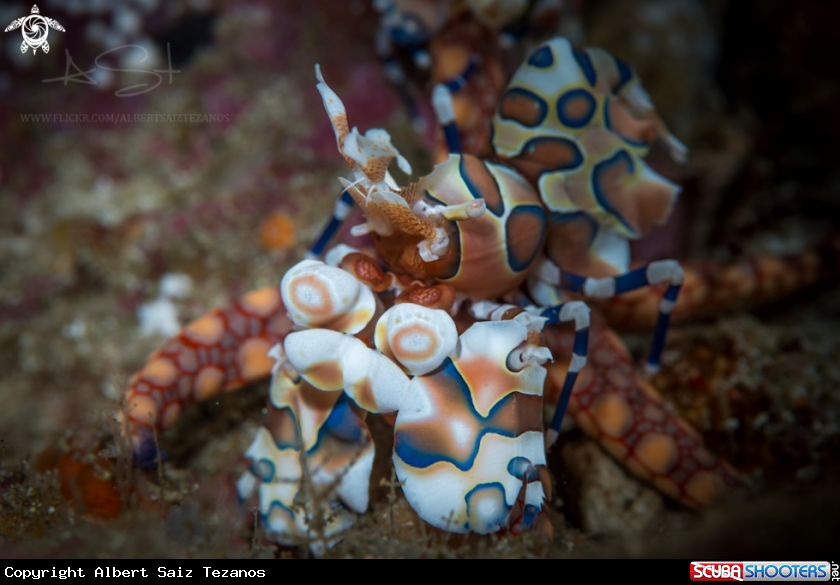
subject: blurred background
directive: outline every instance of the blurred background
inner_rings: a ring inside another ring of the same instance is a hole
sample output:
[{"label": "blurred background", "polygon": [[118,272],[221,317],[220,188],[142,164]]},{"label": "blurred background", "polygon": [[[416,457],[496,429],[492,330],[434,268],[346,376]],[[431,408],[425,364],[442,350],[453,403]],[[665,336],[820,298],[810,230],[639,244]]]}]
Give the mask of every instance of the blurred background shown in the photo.
[{"label": "blurred background", "polygon": [[[277,556],[286,553],[262,541],[252,513],[239,507],[233,486],[265,400],[264,384],[195,408],[163,439],[172,458],[160,475],[130,469],[114,435],[113,415],[129,376],[175,327],[253,288],[276,283],[318,235],[339,190],[336,178],[346,172],[315,86],[314,63],[346,104],[352,126],[386,128],[419,177],[431,168],[432,129],[418,135],[374,48],[379,15],[367,1],[45,0],[38,8],[66,31],[49,30],[49,53],[22,51],[20,30],[0,35],[0,503],[0,556]],[[511,555],[566,556],[807,556],[837,537],[837,468],[840,404],[840,300],[830,279],[804,295],[771,307],[723,315],[673,331],[658,387],[705,436],[711,448],[750,477],[758,495],[748,505],[698,515],[680,508],[626,474],[591,442],[573,431],[552,464],[560,495],[552,505],[557,536],[551,546],[523,541],[455,544],[442,537],[430,544],[407,529],[405,539],[377,539],[376,530],[347,539],[331,555],[489,555],[489,545]],[[582,0],[568,3],[556,28],[582,45],[604,47],[634,66],[666,124],[691,149],[688,163],[680,168],[655,149],[650,164],[685,188],[670,222],[633,249],[640,258],[689,257],[725,260],[753,253],[793,253],[836,233],[840,204],[840,77],[838,71],[840,3],[815,0]],[[408,507],[377,486],[370,523],[394,511],[409,519]],[[174,320],[141,323],[137,312],[163,298],[174,308]],[[30,3],[0,3],[0,26],[31,13]],[[411,87],[421,114],[429,117],[427,80],[419,73]],[[648,337],[628,335],[630,349],[642,351]]]}]

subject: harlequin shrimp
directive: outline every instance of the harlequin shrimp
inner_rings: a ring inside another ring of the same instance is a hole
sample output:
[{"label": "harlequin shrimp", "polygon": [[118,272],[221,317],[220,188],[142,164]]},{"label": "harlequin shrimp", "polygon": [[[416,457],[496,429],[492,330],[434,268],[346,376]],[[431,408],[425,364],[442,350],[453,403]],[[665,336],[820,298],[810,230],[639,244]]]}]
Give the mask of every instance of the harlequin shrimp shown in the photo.
[{"label": "harlequin shrimp", "polygon": [[[396,272],[439,282],[474,300],[516,294],[517,286],[527,278],[530,297],[544,307],[561,302],[560,289],[599,299],[662,283],[669,285],[660,303],[653,345],[646,365],[649,373],[657,370],[671,311],[685,275],[676,261],[659,261],[629,272],[629,237],[638,237],[667,217],[678,188],[649,169],[641,159],[655,138],[662,138],[677,159],[684,158],[685,150],[657,118],[638,80],[623,62],[600,50],[573,51],[566,39],[555,39],[536,50],[514,77],[504,95],[494,125],[494,144],[500,152],[496,163],[461,154],[451,115],[439,108],[451,155],[428,176],[400,191],[401,198],[373,200],[354,189],[349,192],[369,216],[395,217],[389,225],[368,225],[381,256]],[[691,506],[700,506],[720,496],[726,484],[738,484],[736,475],[707,452],[696,434],[645,395],[624,348],[616,339],[598,334],[599,356],[615,363],[612,372],[628,395],[608,392],[605,382],[585,376],[584,389],[603,387],[591,404],[584,391],[572,406],[590,432],[602,441],[613,440],[611,452],[638,474]],[[497,215],[505,226],[504,255],[470,238],[472,219],[447,224],[446,237],[427,229],[425,239],[415,224],[429,204],[469,202],[483,200],[482,216]],[[507,212],[515,192],[538,192],[539,202]],[[586,276],[565,269],[568,240],[583,258],[571,265]],[[454,266],[450,256],[442,266],[436,251],[446,255],[452,242],[460,244]],[[561,386],[573,385],[579,369],[557,376]],[[331,114],[337,129],[347,121],[343,109]],[[558,416],[562,415],[570,395],[564,390],[558,400]],[[557,425],[549,428],[549,444],[556,438]],[[589,232],[581,234],[575,223],[582,220]],[[519,178],[518,190],[509,186],[511,176]],[[636,421],[643,432],[627,434]],[[481,250],[481,256],[470,257],[469,249]],[[571,359],[584,353],[577,345]],[[415,205],[417,190],[426,195]],[[546,257],[537,257],[546,241]],[[502,181],[499,169],[508,170]],[[457,280],[466,275],[469,285]],[[555,86],[545,87],[553,77]]]},{"label": "harlequin shrimp", "polygon": [[[578,425],[632,472],[692,508],[708,505],[740,478],[706,449],[699,435],[663,405],[656,393],[640,376],[621,340],[598,319],[590,326],[589,309],[575,300],[563,302],[561,289],[583,296],[609,297],[638,288],[632,302],[658,323],[647,366],[656,369],[670,313],[685,315],[715,295],[716,271],[699,272],[667,260],[628,272],[627,238],[643,236],[651,225],[666,219],[678,187],[655,175],[640,159],[654,139],[662,139],[678,159],[686,153],[657,117],[632,71],[611,55],[591,49],[577,51],[561,38],[537,48],[510,83],[493,124],[499,137],[495,156],[484,159],[458,152],[457,132],[448,131],[450,155],[428,175],[400,188],[387,172],[390,161],[411,172],[384,130],[352,130],[342,102],[320,77],[318,87],[335,131],[338,148],[351,170],[333,218],[312,251],[319,256],[354,202],[366,217],[352,232],[371,235],[380,259],[337,245],[321,261],[304,261],[285,274],[280,286],[253,291],[228,308],[210,311],[163,345],[130,381],[122,419],[139,463],[155,464],[154,430],[174,425],[183,407],[272,374],[267,422],[246,454],[251,463],[237,485],[243,499],[257,493],[260,511],[272,539],[285,544],[309,543],[317,553],[336,541],[368,504],[367,487],[375,448],[365,422],[368,413],[396,413],[393,461],[409,502],[422,519],[447,531],[493,532],[508,527],[513,531],[544,524],[543,503],[552,491],[545,467],[545,447],[555,442],[566,406]],[[736,274],[752,278],[752,286],[725,289],[729,299],[752,299],[769,291],[760,274]],[[543,434],[542,403],[557,406],[547,433]],[[546,72],[554,70],[555,86],[546,86]],[[485,465],[490,446],[501,455]],[[574,332],[557,325],[574,321]],[[567,244],[582,256],[567,255]],[[688,295],[676,297],[682,284]]]},{"label": "harlequin shrimp", "polygon": [[[546,371],[539,366],[551,357],[539,334],[545,321],[575,321],[577,343],[565,394],[569,393],[576,373],[585,363],[589,311],[580,301],[561,304],[538,316],[485,302],[474,305],[472,316],[491,320],[473,325],[460,336],[449,312],[461,298],[481,299],[487,290],[495,296],[521,285],[542,243],[544,214],[531,188],[508,171],[456,153],[449,162],[415,184],[398,191],[385,170],[395,157],[404,170],[408,167],[383,130],[350,130],[344,105],[318,74],[320,91],[334,127],[338,146],[354,174],[354,182],[343,180],[346,189],[365,210],[367,222],[354,228],[355,233],[372,233],[380,253],[395,272],[382,272],[371,259],[340,246],[326,255],[331,266],[307,260],[288,272],[281,283],[283,302],[295,324],[310,330],[289,333],[275,351],[279,367],[272,385],[272,405],[286,405],[285,392],[273,389],[304,383],[333,395],[343,390],[364,412],[396,413],[394,463],[408,501],[421,518],[433,525],[454,532],[493,532],[506,527],[517,504],[516,529],[534,524],[548,492],[542,424],[542,396]],[[243,497],[260,485],[260,506],[271,533],[282,542],[303,538],[329,544],[336,534],[330,531],[319,538],[299,519],[305,516],[293,487],[301,476],[294,448],[289,453],[296,471],[276,481],[275,463],[283,460],[263,435],[249,453],[253,464],[239,485]],[[342,503],[359,512],[366,508],[366,482],[354,484],[356,496],[342,498],[345,478],[365,475],[352,466],[346,474],[318,473],[318,484],[337,482],[336,498],[329,508],[339,511]],[[455,180],[462,166],[479,167],[496,181],[482,184],[491,203],[509,207],[508,212],[486,214],[485,199],[471,197],[469,185]],[[359,417],[353,426],[359,453],[358,463],[369,472],[370,439]],[[303,433],[303,423],[297,427],[306,446],[322,433],[332,434],[331,415],[319,410],[324,426],[315,433]],[[398,291],[394,306],[382,313],[383,300],[373,292]],[[513,235],[504,229],[519,213],[529,221]],[[490,251],[516,261],[494,266],[488,263]],[[309,407],[298,403],[294,420],[306,420]],[[563,413],[559,409],[552,426],[556,436]],[[464,258],[493,271],[474,271]],[[325,449],[319,438],[311,457]],[[402,282],[397,274],[409,274],[415,281]]]}]

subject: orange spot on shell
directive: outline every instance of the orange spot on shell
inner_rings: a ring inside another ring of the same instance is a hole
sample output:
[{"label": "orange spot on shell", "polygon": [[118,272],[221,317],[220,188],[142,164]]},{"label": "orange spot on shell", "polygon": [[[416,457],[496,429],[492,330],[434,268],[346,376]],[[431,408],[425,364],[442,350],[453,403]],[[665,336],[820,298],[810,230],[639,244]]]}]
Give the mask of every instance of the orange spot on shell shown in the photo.
[{"label": "orange spot on shell", "polygon": [[675,464],[677,459],[677,449],[673,440],[670,436],[654,433],[645,436],[640,439],[635,449],[636,456],[655,473],[662,474],[669,472]]},{"label": "orange spot on shell", "polygon": [[627,403],[622,397],[615,394],[607,394],[596,400],[592,408],[592,413],[597,421],[600,428],[605,434],[615,438],[619,438],[626,434],[630,429],[633,423],[633,415]]},{"label": "orange spot on shell", "polygon": [[708,505],[713,503],[721,496],[724,491],[724,483],[722,478],[716,473],[709,471],[701,471],[694,475],[687,483],[685,487],[686,494],[702,506]]},{"label": "orange spot on shell", "polygon": [[249,292],[242,296],[241,303],[248,312],[263,317],[270,315],[277,310],[281,302],[281,298],[279,290],[275,287],[267,287]]},{"label": "orange spot on shell", "polygon": [[156,358],[146,364],[140,374],[144,380],[152,384],[160,386],[167,386],[173,383],[178,373],[176,366],[168,358]]},{"label": "orange spot on shell", "polygon": [[197,375],[193,391],[195,400],[200,401],[204,400],[217,393],[221,390],[224,380],[224,375],[222,371],[215,367],[205,367]]},{"label": "orange spot on shell", "polygon": [[266,248],[272,250],[287,250],[296,243],[296,231],[294,222],[291,217],[282,212],[274,212],[267,217],[263,222],[261,226],[259,235],[261,244]]},{"label": "orange spot on shell", "polygon": [[240,348],[238,352],[238,361],[242,378],[248,381],[255,380],[267,376],[270,372],[274,364],[274,359],[268,356],[271,345],[267,340],[257,338],[253,338],[246,341]]},{"label": "orange spot on shell", "polygon": [[128,400],[126,407],[127,415],[130,419],[145,425],[153,425],[157,423],[158,408],[155,402],[150,396],[141,394],[135,394],[132,398]]},{"label": "orange spot on shell", "polygon": [[218,315],[212,314],[207,314],[192,322],[185,327],[185,334],[191,339],[205,345],[214,345],[220,341],[225,330],[224,323]]}]

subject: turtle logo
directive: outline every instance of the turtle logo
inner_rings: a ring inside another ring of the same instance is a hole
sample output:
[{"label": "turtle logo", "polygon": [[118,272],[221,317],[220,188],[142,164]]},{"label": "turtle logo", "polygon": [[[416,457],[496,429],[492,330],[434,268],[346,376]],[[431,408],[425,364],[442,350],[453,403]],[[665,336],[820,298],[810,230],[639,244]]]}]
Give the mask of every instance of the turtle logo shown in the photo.
[{"label": "turtle logo", "polygon": [[36,54],[38,48],[42,49],[44,53],[49,53],[49,45],[47,41],[48,29],[52,28],[58,31],[64,32],[65,30],[57,21],[40,15],[37,5],[33,5],[30,15],[15,20],[3,31],[6,32],[22,27],[23,41],[21,45],[21,52],[25,53],[30,46]]}]

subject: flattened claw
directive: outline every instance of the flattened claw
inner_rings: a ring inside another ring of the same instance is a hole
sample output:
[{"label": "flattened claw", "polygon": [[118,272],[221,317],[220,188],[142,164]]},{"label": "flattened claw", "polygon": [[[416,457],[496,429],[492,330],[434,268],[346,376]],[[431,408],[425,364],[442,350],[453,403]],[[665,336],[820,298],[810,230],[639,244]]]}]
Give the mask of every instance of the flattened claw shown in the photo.
[{"label": "flattened claw", "polygon": [[281,293],[291,319],[298,325],[304,327],[322,327],[331,330],[354,334],[364,329],[374,316],[377,306],[377,301],[370,289],[346,271],[315,260],[304,260],[296,265],[285,274],[281,282]]},{"label": "flattened claw", "polygon": [[446,312],[427,308],[416,304],[405,303],[396,305],[385,312],[377,323],[375,334],[375,341],[377,349],[406,368],[411,375],[415,376],[427,374],[441,365],[446,357],[454,351],[458,342],[458,334],[454,321]]},{"label": "flattened claw", "polygon": [[284,344],[288,358],[294,366],[309,383],[322,390],[331,391],[343,389],[357,404],[369,412],[384,413],[397,411],[410,381],[395,363],[377,351],[369,349],[362,341],[351,336],[327,330],[314,329],[290,334]]}]

